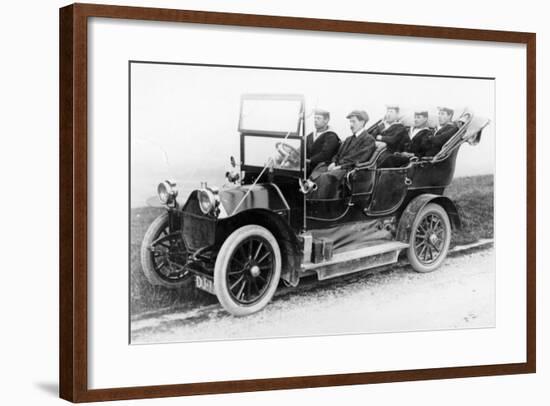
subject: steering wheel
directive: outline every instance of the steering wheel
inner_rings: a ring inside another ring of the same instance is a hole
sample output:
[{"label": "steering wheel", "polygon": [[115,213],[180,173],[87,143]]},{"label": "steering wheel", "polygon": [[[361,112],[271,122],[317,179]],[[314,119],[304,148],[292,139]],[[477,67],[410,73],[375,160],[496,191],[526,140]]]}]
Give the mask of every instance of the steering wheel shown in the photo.
[{"label": "steering wheel", "polygon": [[277,142],[275,146],[277,150],[283,159],[280,164],[282,168],[286,163],[291,164],[286,166],[290,166],[294,167],[299,166],[300,160],[300,154],[299,150],[288,144],[283,142]]}]

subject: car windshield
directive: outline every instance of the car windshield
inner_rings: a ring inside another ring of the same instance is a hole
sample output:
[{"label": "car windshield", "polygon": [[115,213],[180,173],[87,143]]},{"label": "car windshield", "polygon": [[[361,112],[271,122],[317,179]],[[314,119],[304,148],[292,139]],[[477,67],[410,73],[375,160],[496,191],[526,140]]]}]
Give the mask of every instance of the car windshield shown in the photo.
[{"label": "car windshield", "polygon": [[268,165],[277,169],[296,170],[300,170],[300,140],[295,138],[289,139],[260,136],[246,135],[244,138],[244,161],[246,165],[262,167]]},{"label": "car windshield", "polygon": [[277,97],[271,96],[253,95],[249,95],[242,98],[240,119],[239,124],[239,131],[243,133],[257,133],[279,135],[297,135],[304,101],[296,96],[281,96]]},{"label": "car windshield", "polygon": [[245,165],[262,167],[268,165],[274,168],[299,171],[301,167],[300,150],[301,145],[300,132],[300,126],[303,113],[304,103],[303,97],[299,95],[272,95],[251,94],[242,96],[239,126],[239,130],[243,135],[243,161]]}]

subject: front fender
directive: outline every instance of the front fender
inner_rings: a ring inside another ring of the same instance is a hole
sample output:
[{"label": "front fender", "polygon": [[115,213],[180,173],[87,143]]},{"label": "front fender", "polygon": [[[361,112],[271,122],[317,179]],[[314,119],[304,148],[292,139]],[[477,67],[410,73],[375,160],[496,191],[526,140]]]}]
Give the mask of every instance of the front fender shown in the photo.
[{"label": "front fender", "polygon": [[438,204],[444,208],[448,215],[453,228],[457,229],[461,229],[461,222],[457,206],[448,197],[434,194],[422,194],[422,195],[415,197],[407,206],[403,212],[399,221],[396,234],[396,240],[408,243],[413,224],[417,215],[427,204],[432,203]]},{"label": "front fender", "polygon": [[216,231],[216,245],[221,246],[231,233],[243,226],[253,224],[262,226],[269,230],[274,236],[280,245],[282,256],[282,267],[281,278],[295,287],[298,283],[298,278],[297,271],[301,263],[301,246],[298,237],[288,223],[286,217],[266,209],[253,209],[241,212],[234,216],[218,220]]}]

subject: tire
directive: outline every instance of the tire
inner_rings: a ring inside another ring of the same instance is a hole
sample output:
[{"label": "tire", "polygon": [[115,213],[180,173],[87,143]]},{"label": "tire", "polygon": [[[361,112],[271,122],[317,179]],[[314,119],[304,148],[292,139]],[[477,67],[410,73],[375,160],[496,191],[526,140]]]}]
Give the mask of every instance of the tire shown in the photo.
[{"label": "tire", "polygon": [[451,224],[447,213],[443,207],[434,203],[429,203],[418,213],[413,223],[409,240],[409,247],[407,250],[407,257],[413,269],[418,272],[424,273],[434,271],[442,264],[446,257],[448,252],[451,239]]},{"label": "tire", "polygon": [[224,309],[234,316],[245,316],[262,310],[269,302],[275,293],[280,279],[282,259],[279,245],[271,232],[262,226],[254,225],[248,225],[235,230],[226,240],[221,247],[215,263],[214,276],[214,288],[217,298]]},{"label": "tire", "polygon": [[143,273],[149,282],[153,285],[158,285],[173,289],[178,288],[185,284],[190,277],[190,273],[184,269],[187,258],[187,252],[181,236],[178,232],[170,235],[168,230],[169,226],[169,216],[168,212],[164,212],[151,223],[144,236],[141,247],[140,256]]}]

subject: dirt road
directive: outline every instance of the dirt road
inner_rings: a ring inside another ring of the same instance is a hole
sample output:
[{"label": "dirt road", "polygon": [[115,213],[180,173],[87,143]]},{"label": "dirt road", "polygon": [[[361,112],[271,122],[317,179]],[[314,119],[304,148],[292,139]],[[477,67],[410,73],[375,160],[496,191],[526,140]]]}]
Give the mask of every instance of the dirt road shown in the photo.
[{"label": "dirt road", "polygon": [[495,322],[495,275],[494,252],[493,247],[448,258],[440,270],[427,274],[418,274],[408,266],[395,266],[386,271],[375,274],[360,273],[322,282],[314,280],[306,281],[296,289],[283,289],[262,312],[242,318],[236,318],[228,314],[218,305],[211,305],[184,312],[174,312],[147,317],[132,321],[132,343],[176,342],[204,340],[301,336],[467,328],[493,327]]}]

